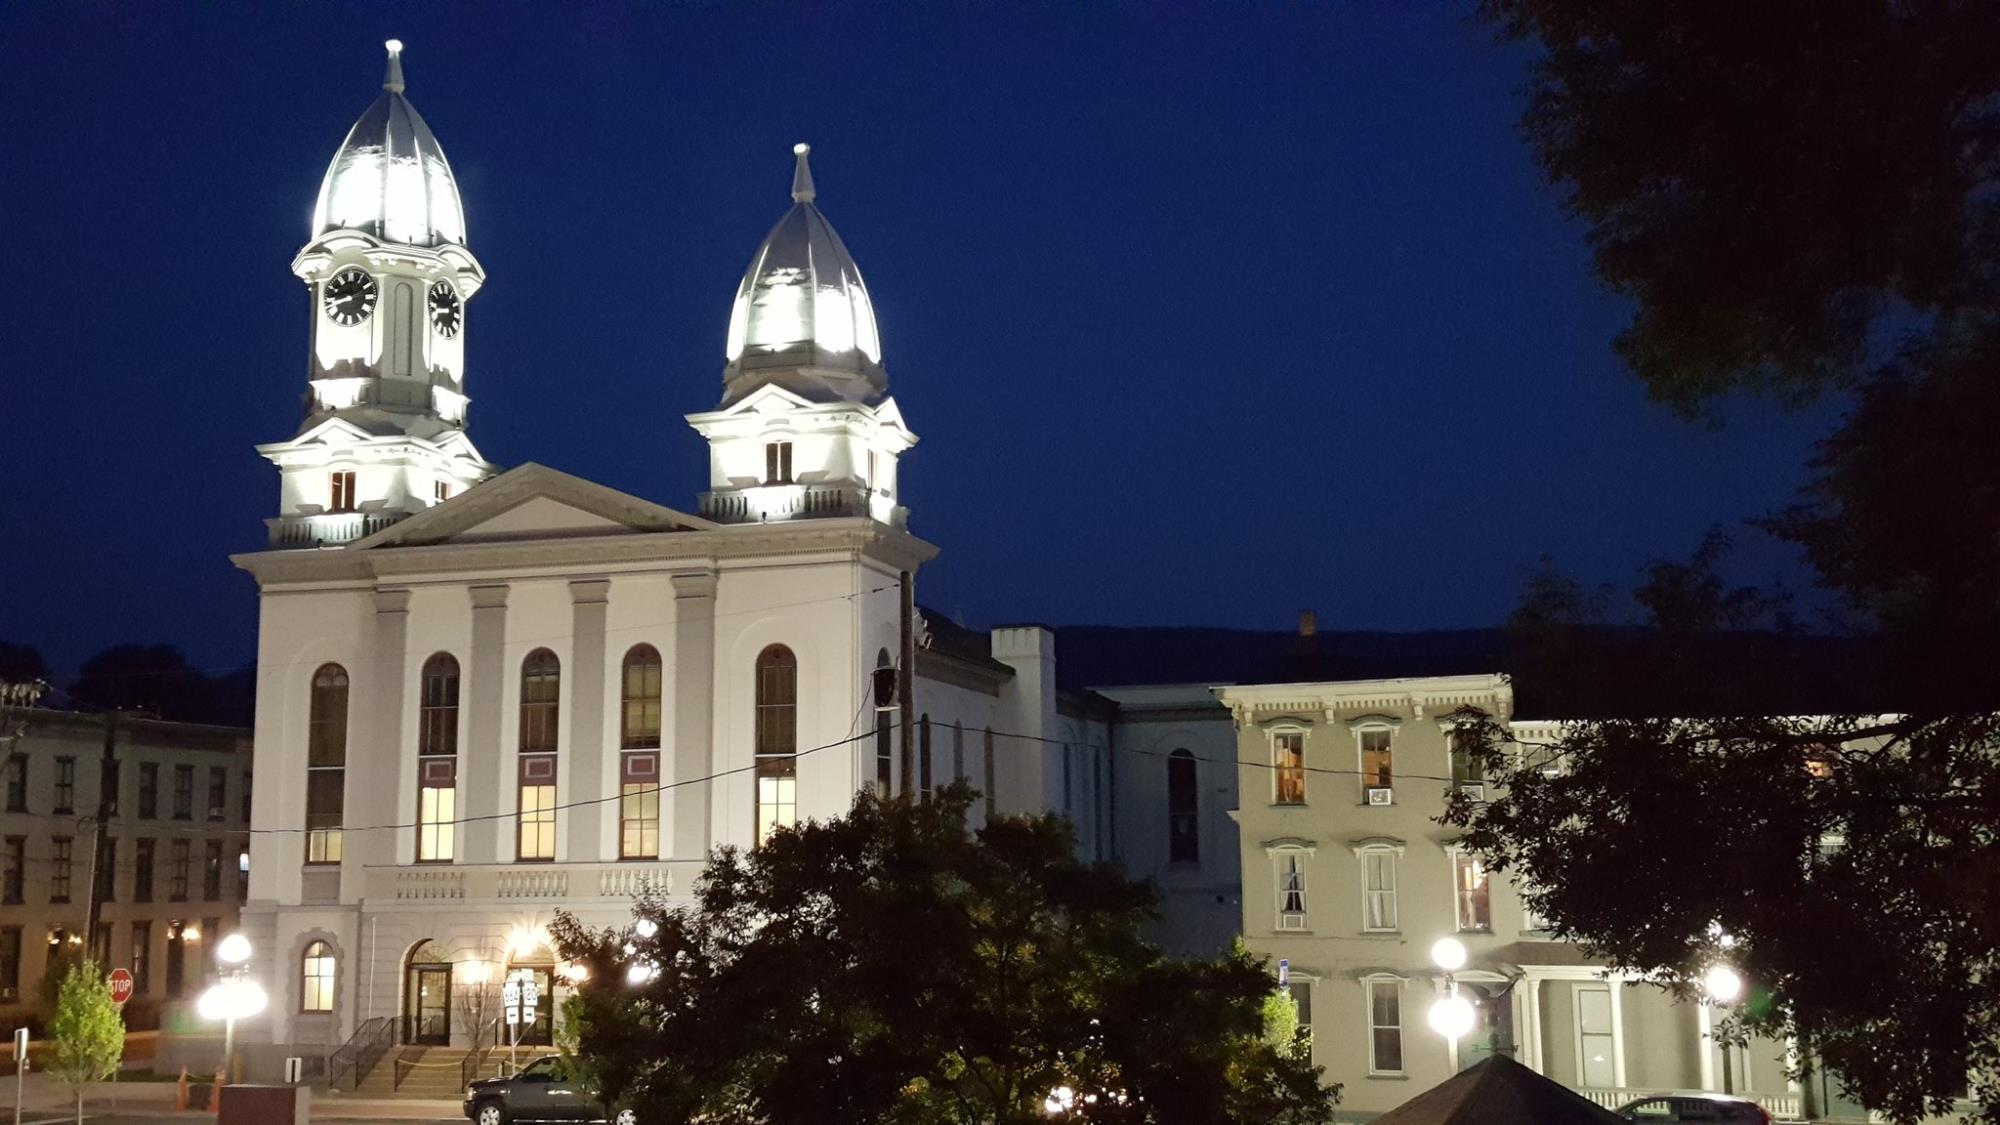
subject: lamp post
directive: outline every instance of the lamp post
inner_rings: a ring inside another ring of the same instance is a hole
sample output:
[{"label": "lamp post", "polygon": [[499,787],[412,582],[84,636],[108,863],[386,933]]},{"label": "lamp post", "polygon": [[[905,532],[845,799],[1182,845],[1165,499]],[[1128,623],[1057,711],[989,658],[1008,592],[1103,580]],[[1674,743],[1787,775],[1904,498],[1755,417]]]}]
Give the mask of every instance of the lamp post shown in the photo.
[{"label": "lamp post", "polygon": [[1460,994],[1453,974],[1467,963],[1468,955],[1464,945],[1455,938],[1445,937],[1434,943],[1431,952],[1433,963],[1444,975],[1447,992],[1432,1004],[1427,1014],[1427,1021],[1432,1030],[1441,1035],[1455,1048],[1457,1041],[1472,1032],[1477,1020],[1477,1014],[1472,1003]]},{"label": "lamp post", "polygon": [[[1723,1008],[1731,1006],[1743,994],[1744,984],[1741,974],[1725,962],[1716,962],[1703,975],[1702,987],[1712,1005]],[[1723,1069],[1723,1094],[1733,1094],[1733,1056],[1729,1045],[1717,1039],[1717,1046],[1721,1053]]]},{"label": "lamp post", "polygon": [[198,1014],[206,1019],[225,1021],[225,1038],[220,1073],[233,1079],[235,1070],[234,1047],[235,1021],[256,1015],[267,1007],[268,999],[264,989],[249,975],[248,962],[252,954],[252,945],[241,933],[235,933],[225,938],[218,944],[215,955],[221,971],[218,981],[202,993],[197,1004]]}]

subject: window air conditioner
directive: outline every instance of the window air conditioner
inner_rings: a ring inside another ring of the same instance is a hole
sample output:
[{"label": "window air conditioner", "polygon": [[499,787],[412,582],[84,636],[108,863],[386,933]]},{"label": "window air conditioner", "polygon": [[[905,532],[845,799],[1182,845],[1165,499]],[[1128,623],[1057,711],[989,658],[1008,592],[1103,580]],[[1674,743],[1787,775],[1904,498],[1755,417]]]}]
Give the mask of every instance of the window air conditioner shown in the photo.
[{"label": "window air conditioner", "polygon": [[1307,919],[1305,914],[1300,912],[1282,912],[1279,916],[1277,928],[1281,931],[1305,931],[1307,927]]},{"label": "window air conditioner", "polygon": [[1474,801],[1484,801],[1484,790],[1483,783],[1477,782],[1463,782],[1456,787],[1468,799]]},{"label": "window air conditioner", "polygon": [[1371,806],[1387,806],[1393,804],[1393,789],[1385,787],[1371,787],[1366,790],[1366,803]]}]

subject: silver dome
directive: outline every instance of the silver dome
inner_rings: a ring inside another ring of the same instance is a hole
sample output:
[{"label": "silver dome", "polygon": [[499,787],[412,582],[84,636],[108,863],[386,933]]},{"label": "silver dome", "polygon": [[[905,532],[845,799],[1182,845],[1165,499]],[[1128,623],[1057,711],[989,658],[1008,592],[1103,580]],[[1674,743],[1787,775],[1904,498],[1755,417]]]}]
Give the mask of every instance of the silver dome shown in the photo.
[{"label": "silver dome", "polygon": [[880,380],[881,349],[873,307],[860,272],[841,239],[814,204],[816,194],[807,160],[809,145],[795,145],[794,205],[769,233],[753,259],[734,298],[725,355],[732,370],[798,365],[844,368]]},{"label": "silver dome", "polygon": [[326,173],[314,212],[313,237],[338,229],[363,231],[387,242],[416,246],[465,245],[465,225],[461,202],[451,169],[434,135],[403,94],[404,85],[400,61],[401,42],[388,41],[388,70],[383,93],[352,127]]}]

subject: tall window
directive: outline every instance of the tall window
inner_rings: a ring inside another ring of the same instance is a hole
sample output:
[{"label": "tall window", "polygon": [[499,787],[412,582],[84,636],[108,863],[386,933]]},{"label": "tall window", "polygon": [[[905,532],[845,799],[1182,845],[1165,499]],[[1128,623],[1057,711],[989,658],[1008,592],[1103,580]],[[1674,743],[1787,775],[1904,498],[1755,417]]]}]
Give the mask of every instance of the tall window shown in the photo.
[{"label": "tall window", "polygon": [[133,889],[133,901],[140,903],[150,903],[153,899],[154,875],[156,840],[149,838],[142,838],[135,841],[136,850]]},{"label": "tall window", "polygon": [[983,775],[983,807],[985,817],[990,820],[996,813],[997,805],[997,768],[994,731],[990,727],[983,729],[982,763]]},{"label": "tall window", "polygon": [[[920,717],[918,730],[919,736],[919,772],[918,785],[922,800],[928,802],[933,794],[933,757],[932,724],[929,716],[926,712]],[[1065,777],[1067,780],[1067,752],[1065,758]],[[1067,795],[1065,801],[1067,807]]]},{"label": "tall window", "polygon": [[1185,749],[1177,749],[1169,756],[1167,767],[1169,842],[1169,860],[1176,863],[1194,863],[1199,861],[1199,800],[1197,762],[1191,752]]},{"label": "tall window", "polygon": [[1403,1070],[1400,1001],[1401,981],[1376,979],[1367,981],[1370,1041],[1369,1072],[1376,1074],[1400,1074]]},{"label": "tall window", "polygon": [[175,765],[173,778],[174,782],[172,816],[175,820],[191,820],[193,815],[194,767],[192,765]]},{"label": "tall window", "polygon": [[1490,888],[1487,873],[1477,856],[1461,851],[1454,851],[1452,855],[1454,876],[1457,928],[1462,931],[1486,931],[1491,929]]},{"label": "tall window", "polygon": [[1454,786],[1484,783],[1483,765],[1471,751],[1472,735],[1466,732],[1453,730],[1447,736],[1449,742],[1451,775]]},{"label": "tall window", "polygon": [[146,762],[139,765],[138,816],[142,819],[153,819],[157,817],[159,786],[159,767],[157,763]]},{"label": "tall window", "polygon": [[328,511],[341,513],[354,511],[357,503],[356,488],[356,473],[350,470],[329,473],[329,502]]},{"label": "tall window", "polygon": [[1310,981],[1294,977],[1287,982],[1287,991],[1292,1002],[1297,1019],[1297,1025],[1309,1044],[1311,1039],[1313,1022],[1312,1017],[1312,985]]},{"label": "tall window", "polygon": [[19,996],[21,962],[23,939],[23,928],[17,925],[0,928],[0,999],[11,1003],[17,1001]]},{"label": "tall window", "polygon": [[[306,863],[339,863],[342,856],[342,824],[344,808],[344,779],[349,683],[347,673],[338,664],[321,665],[312,679],[308,720],[308,788],[306,810]],[[141,794],[142,813],[147,800],[145,769],[142,765]]]},{"label": "tall window", "polygon": [[1275,803],[1287,805],[1305,804],[1306,785],[1304,745],[1305,736],[1303,732],[1286,731],[1276,733],[1273,737],[1275,788]]},{"label": "tall window", "polygon": [[896,714],[895,705],[896,673],[887,650],[882,648],[878,653],[874,679],[875,728],[875,783],[878,796],[885,799],[894,793],[894,764],[893,733]]},{"label": "tall window", "polygon": [[145,996],[150,991],[150,937],[151,925],[149,921],[134,921],[131,926],[131,971],[134,978],[134,995]]},{"label": "tall window", "polygon": [[1278,908],[1277,929],[1282,930],[1306,930],[1308,926],[1305,853],[1297,850],[1287,850],[1276,853],[1276,885]]},{"label": "tall window", "polygon": [[[117,860],[116,837],[102,837],[94,866],[95,876],[95,894],[101,902],[115,902]],[[107,963],[105,959],[100,958],[100,963]]]},{"label": "tall window", "polygon": [[220,821],[226,818],[226,795],[228,770],[226,766],[211,766],[209,772],[208,799],[208,819],[212,821]]},{"label": "tall window", "polygon": [[523,753],[554,753],[558,746],[560,680],[560,662],[550,649],[538,648],[524,659],[521,673],[519,750]]},{"label": "tall window", "polygon": [[1615,1049],[1611,996],[1609,986],[1577,984],[1573,993],[1577,1015],[1577,1045],[1581,1086],[1607,1088],[1616,1086]]},{"label": "tall window", "polygon": [[1392,755],[1392,731],[1385,728],[1369,728],[1359,731],[1362,784],[1365,789],[1391,789],[1393,782]]},{"label": "tall window", "polygon": [[27,790],[29,759],[25,754],[14,753],[9,755],[7,763],[5,807],[8,812],[22,813],[27,811]]},{"label": "tall window", "polygon": [[213,902],[220,901],[221,897],[223,857],[223,841],[216,839],[204,840],[203,869],[203,900]]},{"label": "tall window", "polygon": [[100,801],[110,815],[115,816],[119,813],[120,765],[116,759],[101,762],[99,771],[100,785]]},{"label": "tall window", "polygon": [[302,960],[301,1012],[331,1012],[334,1008],[336,973],[336,960],[330,946],[325,941],[313,941],[305,948]]},{"label": "tall window", "polygon": [[456,777],[460,682],[459,663],[448,653],[439,652],[428,658],[420,671],[419,721],[417,861],[422,862],[450,862],[455,856]]},{"label": "tall window", "polygon": [[797,733],[797,661],[791,650],[783,645],[770,645],[757,656],[755,668],[755,714],[756,840],[761,845],[776,830],[797,823],[796,737]]},{"label": "tall window", "polygon": [[792,442],[768,442],[765,447],[766,457],[766,471],[765,484],[785,483],[792,483]]},{"label": "tall window", "polygon": [[1364,930],[1376,932],[1396,931],[1398,927],[1396,888],[1396,852],[1386,848],[1365,849],[1360,853],[1364,892]]},{"label": "tall window", "polygon": [[0,903],[19,904],[24,901],[25,854],[26,840],[21,836],[8,836],[0,844]]},{"label": "tall window", "polygon": [[73,839],[69,837],[51,837],[51,865],[49,902],[54,903],[66,903],[70,900]]},{"label": "tall window", "polygon": [[657,858],[659,854],[660,800],[659,753],[655,752],[629,752],[622,755],[620,809],[620,858]]},{"label": "tall window", "polygon": [[53,812],[60,814],[73,812],[76,776],[76,759],[72,757],[59,757],[55,759],[56,773]]},{"label": "tall window", "polygon": [[622,680],[621,748],[627,750],[658,749],[661,743],[663,662],[658,651],[650,645],[642,644],[631,648],[624,658]]},{"label": "tall window", "polygon": [[556,853],[556,810],[555,759],[553,755],[523,755],[520,759],[518,806],[517,858],[524,861],[552,861]]},{"label": "tall window", "polygon": [[170,878],[169,883],[169,900],[175,902],[186,901],[188,895],[191,861],[191,841],[184,839],[176,839],[171,842]]}]

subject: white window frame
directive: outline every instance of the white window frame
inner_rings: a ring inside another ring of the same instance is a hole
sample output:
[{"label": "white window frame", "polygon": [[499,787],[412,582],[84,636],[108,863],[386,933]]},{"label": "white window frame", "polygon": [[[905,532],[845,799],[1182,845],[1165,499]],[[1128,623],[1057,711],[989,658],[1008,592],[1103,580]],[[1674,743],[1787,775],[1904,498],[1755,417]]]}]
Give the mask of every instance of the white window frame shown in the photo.
[{"label": "white window frame", "polygon": [[1359,800],[1365,807],[1368,803],[1368,791],[1374,788],[1365,769],[1366,754],[1363,746],[1367,732],[1387,732],[1390,761],[1390,804],[1394,803],[1395,782],[1397,771],[1395,764],[1397,735],[1402,720],[1391,716],[1379,715],[1368,715],[1349,720],[1348,725],[1355,742],[1355,764]]},{"label": "white window frame", "polygon": [[[1273,927],[1276,933],[1311,933],[1311,876],[1308,862],[1316,853],[1316,845],[1309,841],[1297,840],[1285,840],[1268,843],[1266,849],[1272,863]],[[1289,911],[1284,909],[1286,892],[1285,881],[1287,860],[1295,857],[1297,861],[1298,895],[1301,910]],[[1297,916],[1299,924],[1291,926],[1285,924],[1288,917]]]},{"label": "white window frame", "polygon": [[[1572,1039],[1574,1072],[1579,1087],[1592,1088],[1618,1087],[1623,1085],[1619,1078],[1621,1049],[1618,1006],[1614,998],[1619,985],[1614,981],[1576,982],[1571,985]],[[1601,1038],[1606,1041],[1611,1080],[1602,1084],[1587,1081],[1587,1055],[1586,1042],[1587,1038]],[[1611,1025],[1602,1032],[1586,1032],[1583,1008],[1585,994],[1602,993],[1605,997],[1606,1018]]]},{"label": "white window frame", "polygon": [[[1405,1032],[1403,992],[1406,982],[1404,978],[1387,974],[1374,974],[1362,978],[1363,1019],[1367,1048],[1367,1075],[1371,1077],[1403,1077],[1407,1075],[1407,1042]],[[1398,1068],[1386,1069],[1379,1067],[1377,1057],[1376,1030],[1395,1027],[1398,1047]],[[1378,988],[1393,989],[1397,1004],[1396,1024],[1375,1024],[1375,996]]]},{"label": "white window frame", "polygon": [[[1369,934],[1400,934],[1399,862],[1405,851],[1405,842],[1385,837],[1372,837],[1352,842],[1351,847],[1356,856],[1361,894],[1361,932]],[[1386,890],[1373,890],[1369,884],[1369,862],[1372,856],[1387,859],[1389,876]],[[1372,925],[1375,912],[1371,907],[1376,894],[1386,894],[1389,907],[1389,926]]]},{"label": "white window frame", "polygon": [[[1475,855],[1455,845],[1447,848],[1451,863],[1450,880],[1455,930],[1460,933],[1493,933],[1493,875]],[[1486,924],[1482,926],[1467,926],[1465,917],[1463,893],[1459,881],[1459,864],[1462,858],[1478,865],[1485,879],[1486,897]]]},{"label": "white window frame", "polygon": [[[1294,721],[1284,721],[1265,728],[1267,743],[1267,760],[1270,764],[1271,781],[1269,786],[1270,802],[1274,807],[1304,807],[1309,803],[1311,790],[1308,767],[1310,759],[1310,727]],[[1280,770],[1278,754],[1278,741],[1283,736],[1296,736],[1299,741],[1300,781],[1300,800],[1296,802],[1281,801],[1279,788]]]}]

